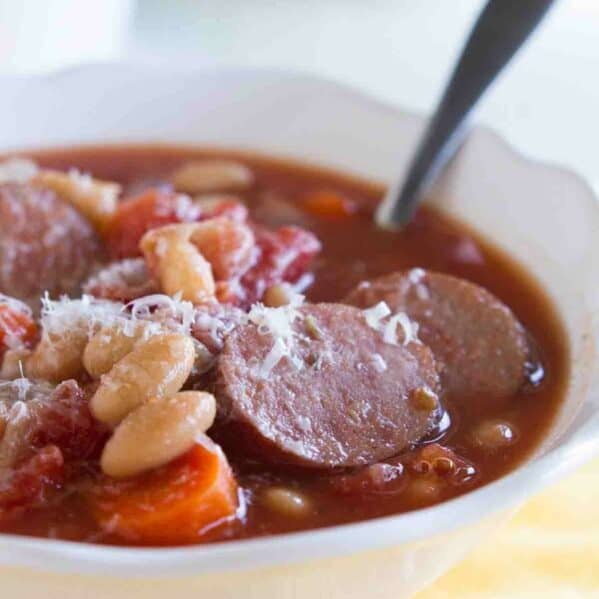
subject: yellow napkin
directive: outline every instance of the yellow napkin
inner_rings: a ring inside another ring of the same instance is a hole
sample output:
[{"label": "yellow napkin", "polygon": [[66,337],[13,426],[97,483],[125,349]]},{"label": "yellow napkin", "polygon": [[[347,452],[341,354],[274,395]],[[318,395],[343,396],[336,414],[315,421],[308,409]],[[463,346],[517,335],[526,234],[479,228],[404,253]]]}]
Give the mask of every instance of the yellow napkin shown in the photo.
[{"label": "yellow napkin", "polygon": [[599,598],[599,461],[594,461],[563,481],[550,488],[527,503],[507,526],[474,551],[464,562],[438,580],[433,586],[417,595],[415,599],[519,599],[534,598],[552,599]]}]

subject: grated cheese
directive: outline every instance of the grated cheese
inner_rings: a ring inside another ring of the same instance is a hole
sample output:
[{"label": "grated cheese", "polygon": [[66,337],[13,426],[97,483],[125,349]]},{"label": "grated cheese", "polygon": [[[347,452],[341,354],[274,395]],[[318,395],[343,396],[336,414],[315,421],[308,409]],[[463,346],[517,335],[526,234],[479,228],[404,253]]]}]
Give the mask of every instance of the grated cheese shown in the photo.
[{"label": "grated cheese", "polygon": [[267,378],[272,370],[274,369],[281,359],[289,354],[288,345],[280,338],[276,338],[271,349],[265,358],[259,369],[258,374],[262,378]]},{"label": "grated cheese", "polygon": [[383,339],[385,343],[393,345],[398,345],[397,330],[398,325],[402,327],[403,333],[403,339],[402,344],[406,345],[411,342],[419,342],[417,335],[418,329],[417,323],[411,321],[405,312],[399,312],[391,316],[392,312],[386,302],[383,301],[368,309],[362,311],[368,325],[373,329],[383,334]]},{"label": "grated cheese", "polygon": [[[14,402],[9,411],[8,418],[12,425],[14,425],[24,421],[29,417],[29,411],[27,405],[23,399],[19,399]],[[19,389],[19,395],[21,392]]]},{"label": "grated cheese", "polygon": [[413,341],[417,341],[417,324],[412,322],[404,312],[398,312],[390,318],[384,327],[383,336],[385,343],[396,345],[398,344],[397,333],[397,328],[398,324],[402,327],[404,335],[403,344],[404,346]]},{"label": "grated cheese", "polygon": [[28,159],[22,158],[10,158],[0,163],[0,183],[14,182],[15,183],[26,183],[36,175],[38,171],[36,163]]},{"label": "grated cheese", "polygon": [[380,325],[382,320],[391,314],[391,310],[384,300],[372,307],[364,310],[363,309],[363,313],[367,323],[370,327],[376,330],[380,330]]},{"label": "grated cheese", "polygon": [[269,308],[260,303],[254,304],[247,316],[248,321],[256,325],[259,334],[272,336],[274,340],[272,347],[258,370],[258,375],[262,378],[268,377],[270,373],[284,357],[288,357],[293,365],[298,369],[303,368],[303,362],[293,354],[292,350],[295,333],[292,326],[294,322],[300,315],[296,308],[303,303],[304,297],[298,294],[294,294],[292,303],[281,307]]},{"label": "grated cheese", "polygon": [[27,394],[32,386],[32,384],[30,380],[24,377],[22,377],[17,379],[0,383],[0,388],[8,388],[13,389],[17,391],[18,401],[21,402],[25,401],[27,398]]},{"label": "grated cheese", "polygon": [[374,353],[371,358],[372,364],[375,370],[379,373],[381,373],[387,370],[387,364],[383,357],[379,353]]},{"label": "grated cheese", "polygon": [[47,293],[42,298],[41,324],[45,335],[64,336],[74,327],[87,325],[90,336],[98,326],[124,323],[127,319],[122,312],[122,304],[107,300],[100,300],[84,294],[80,299],[73,299],[63,296],[58,300],[51,300]]},{"label": "grated cheese", "polygon": [[424,269],[417,267],[411,269],[408,273],[407,277],[411,285],[413,285],[415,289],[417,297],[421,300],[430,300],[430,294],[429,290],[425,284],[424,285],[424,280],[426,276],[426,273]]},{"label": "grated cheese", "polygon": [[412,284],[416,284],[421,282],[425,276],[425,270],[419,267],[416,267],[411,269],[408,273],[408,278]]},{"label": "grated cheese", "polygon": [[175,202],[175,213],[179,222],[194,222],[198,220],[201,214],[202,210],[200,206],[193,202],[189,196],[185,194],[177,194]]},{"label": "grated cheese", "polygon": [[294,334],[292,324],[299,315],[296,309],[298,304],[294,305],[290,304],[275,308],[269,308],[260,303],[253,305],[247,317],[249,321],[255,324],[258,328],[258,332],[263,335],[269,334],[275,339],[279,338],[286,342],[290,341]]},{"label": "grated cheese", "polygon": [[29,306],[17,299],[4,294],[0,293],[0,305],[6,305],[13,311],[19,312],[28,316],[31,318],[32,312]]},{"label": "grated cheese", "polygon": [[75,168],[71,168],[68,172],[68,176],[72,183],[83,191],[88,191],[92,189],[93,183],[93,179],[90,173],[82,172]]},{"label": "grated cheese", "polygon": [[192,303],[181,299],[180,293],[172,297],[164,294],[154,294],[133,300],[124,306],[123,310],[130,309],[132,321],[141,320],[158,321],[172,329],[187,335],[191,335],[191,328],[195,318],[195,311]]}]

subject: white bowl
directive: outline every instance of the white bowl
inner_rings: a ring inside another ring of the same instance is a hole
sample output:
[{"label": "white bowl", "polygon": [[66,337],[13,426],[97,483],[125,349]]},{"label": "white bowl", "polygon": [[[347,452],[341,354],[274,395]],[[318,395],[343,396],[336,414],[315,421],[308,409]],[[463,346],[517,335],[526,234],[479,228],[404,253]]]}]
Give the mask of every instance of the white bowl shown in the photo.
[{"label": "white bowl", "polygon": [[[509,251],[521,264],[533,272],[550,295],[562,317],[570,341],[571,380],[566,403],[541,454],[501,480],[459,498],[431,508],[367,522],[290,535],[213,545],[170,549],[127,549],[0,535],[0,584],[6,597],[162,597],[261,597],[404,597],[420,589],[452,565],[531,494],[565,474],[599,451],[599,390],[595,355],[598,344],[599,207],[588,187],[570,172],[525,160],[488,130],[476,130],[438,187],[434,201]],[[385,105],[344,86],[304,75],[258,70],[169,71],[127,66],[97,65],[39,78],[0,78],[0,151],[82,143],[157,141],[250,149],[329,166],[388,182],[404,169],[423,124],[423,118]]]}]

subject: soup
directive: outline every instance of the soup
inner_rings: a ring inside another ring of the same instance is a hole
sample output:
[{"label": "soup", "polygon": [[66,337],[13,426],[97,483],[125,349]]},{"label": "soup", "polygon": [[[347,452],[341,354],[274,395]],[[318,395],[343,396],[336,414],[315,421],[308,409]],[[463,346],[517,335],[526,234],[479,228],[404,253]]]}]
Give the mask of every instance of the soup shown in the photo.
[{"label": "soup", "polygon": [[29,160],[0,165],[0,404],[0,532],[101,543],[147,546],[193,544],[269,535],[359,521],[422,508],[468,492],[509,472],[538,448],[559,409],[567,380],[567,347],[559,319],[532,277],[471,231],[428,206],[420,208],[411,224],[399,233],[378,230],[371,215],[384,190],[377,185],[313,167],[245,154],[160,146],[106,146],[28,153]]}]

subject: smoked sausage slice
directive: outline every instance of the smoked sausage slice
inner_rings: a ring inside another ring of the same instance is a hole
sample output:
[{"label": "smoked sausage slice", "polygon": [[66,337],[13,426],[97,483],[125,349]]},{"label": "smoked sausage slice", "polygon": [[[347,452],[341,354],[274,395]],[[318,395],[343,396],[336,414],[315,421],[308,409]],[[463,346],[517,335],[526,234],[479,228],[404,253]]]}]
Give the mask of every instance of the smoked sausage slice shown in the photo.
[{"label": "smoked sausage slice", "polygon": [[102,253],[100,243],[90,223],[70,205],[61,200],[51,191],[27,184],[8,183],[0,185],[0,292],[17,298],[28,303],[34,309],[39,306],[39,298],[46,290],[52,295],[63,293],[69,294],[78,293],[80,285]]},{"label": "smoked sausage slice", "polygon": [[515,393],[524,382],[530,350],[526,332],[510,309],[484,288],[465,280],[448,275],[416,268],[406,272],[396,272],[359,285],[345,299],[346,303],[365,308],[384,301],[392,311],[403,311],[419,325],[418,338],[431,348],[439,365],[443,389],[456,398],[476,396],[506,397]]},{"label": "smoked sausage slice", "polygon": [[255,318],[256,307],[249,313],[249,322],[236,328],[228,337],[218,361],[216,391],[227,429],[234,430],[236,441],[268,461],[323,468],[369,464],[396,454],[425,436],[440,418],[441,409],[437,397],[438,377],[432,352],[420,342],[411,340],[409,332],[389,320],[387,329],[398,328],[389,335],[384,335],[382,328],[368,321],[363,311],[353,307],[336,304],[306,304],[300,307],[258,308],[263,312]]}]

